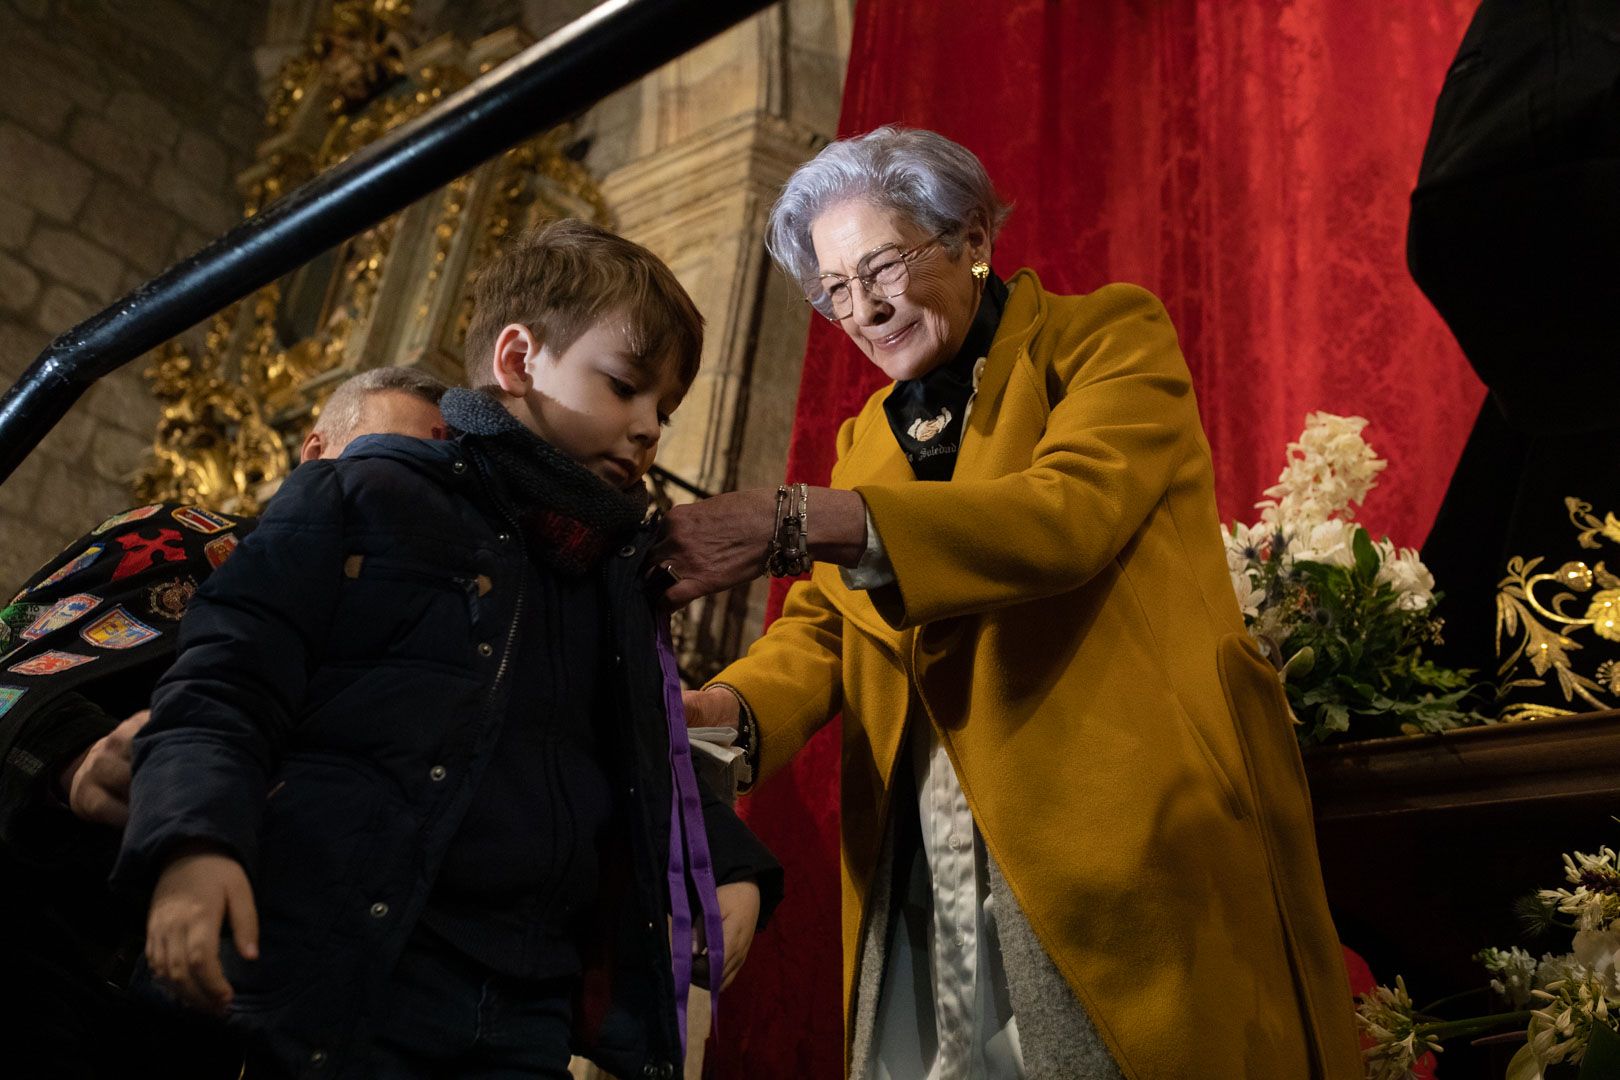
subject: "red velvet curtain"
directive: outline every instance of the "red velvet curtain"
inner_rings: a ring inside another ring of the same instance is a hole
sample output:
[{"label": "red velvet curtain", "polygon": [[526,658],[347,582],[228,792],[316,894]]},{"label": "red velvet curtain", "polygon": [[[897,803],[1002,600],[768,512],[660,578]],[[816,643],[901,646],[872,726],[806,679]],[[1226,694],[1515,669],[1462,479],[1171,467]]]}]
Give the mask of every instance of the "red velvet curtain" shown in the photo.
[{"label": "red velvet curtain", "polygon": [[[888,122],[932,128],[974,149],[1015,209],[992,259],[999,274],[1032,266],[1049,289],[1077,294],[1120,279],[1141,284],[1162,297],[1181,335],[1213,449],[1222,516],[1252,520],[1250,507],[1280,471],[1284,448],[1314,409],[1368,416],[1367,438],[1391,463],[1360,517],[1407,547],[1422,543],[1483,394],[1447,331],[1409,279],[1403,253],[1408,200],[1438,90],[1474,6],[1473,0],[1071,0],[864,0],[859,4],[840,127],[848,135]],[[841,1067],[836,725],[830,725],[781,776],[747,802],[745,815],[788,866],[788,896],[723,1006],[723,1037],[713,1059],[721,1077],[837,1077]],[[836,428],[883,379],[835,328],[817,318],[810,333],[788,470],[791,479],[819,483],[829,476]]]}]

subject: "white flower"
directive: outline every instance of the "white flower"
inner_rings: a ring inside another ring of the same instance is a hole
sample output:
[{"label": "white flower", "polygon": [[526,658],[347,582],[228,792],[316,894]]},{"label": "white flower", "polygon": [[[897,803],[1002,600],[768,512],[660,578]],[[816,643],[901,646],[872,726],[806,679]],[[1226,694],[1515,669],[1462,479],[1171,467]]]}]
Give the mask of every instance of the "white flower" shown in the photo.
[{"label": "white flower", "polygon": [[1229,527],[1222,524],[1221,529],[1228,567],[1234,573],[1249,569],[1260,560],[1260,553],[1268,534],[1259,526],[1250,526],[1235,522]]},{"label": "white flower", "polygon": [[1288,444],[1286,464],[1275,485],[1265,491],[1266,499],[1255,505],[1262,510],[1262,523],[1289,532],[1302,532],[1338,515],[1350,516],[1350,507],[1361,503],[1386,465],[1362,439],[1361,432],[1368,422],[1362,417],[1342,417],[1318,411],[1307,416],[1305,428],[1297,442]]},{"label": "white flower", "polygon": [[1521,948],[1513,947],[1506,950],[1487,948],[1474,957],[1489,971],[1498,977],[1490,980],[1491,989],[1509,1001],[1513,1009],[1523,1009],[1530,999],[1531,992],[1535,987],[1535,977],[1538,964],[1533,956]]},{"label": "white flower", "polygon": [[1620,919],[1620,858],[1613,849],[1602,847],[1597,855],[1578,853],[1564,856],[1566,880],[1575,885],[1575,889],[1540,890],[1539,897],[1555,906],[1559,912],[1576,917],[1576,929],[1586,931],[1607,930]]},{"label": "white flower", "polygon": [[1260,607],[1266,597],[1264,589],[1257,587],[1250,571],[1242,569],[1233,569],[1229,571],[1232,584],[1240,609],[1246,618],[1254,618],[1258,616]]},{"label": "white flower", "polygon": [[1319,522],[1308,530],[1290,538],[1287,555],[1292,562],[1306,561],[1347,568],[1355,566],[1355,558],[1352,543],[1357,526],[1353,523],[1336,519]]},{"label": "white flower", "polygon": [[1620,930],[1580,930],[1573,937],[1572,952],[1577,962],[1591,971],[1594,977],[1602,982],[1610,994],[1620,993],[1620,984],[1616,977],[1617,962],[1620,962]]},{"label": "white flower", "polygon": [[1412,612],[1425,611],[1434,604],[1433,590],[1435,585],[1433,576],[1421,560],[1417,551],[1410,548],[1397,549],[1386,538],[1377,545],[1382,560],[1376,579],[1376,583],[1390,586],[1396,595],[1394,606],[1400,610]]},{"label": "white flower", "polygon": [[1532,992],[1535,999],[1545,1004],[1533,1013],[1527,1031],[1529,1044],[1538,1063],[1544,1066],[1565,1061],[1579,1062],[1585,1053],[1593,1026],[1599,1023],[1614,1029],[1611,1017],[1615,1009],[1603,980],[1594,973],[1577,965],[1573,968],[1569,977]]},{"label": "white flower", "polygon": [[1359,997],[1356,1018],[1358,1026],[1370,1044],[1363,1052],[1366,1077],[1370,1080],[1407,1080],[1416,1061],[1426,1053],[1441,1051],[1440,1043],[1426,1032],[1420,1032],[1413,1005],[1401,977],[1397,976],[1395,989],[1380,985]]}]

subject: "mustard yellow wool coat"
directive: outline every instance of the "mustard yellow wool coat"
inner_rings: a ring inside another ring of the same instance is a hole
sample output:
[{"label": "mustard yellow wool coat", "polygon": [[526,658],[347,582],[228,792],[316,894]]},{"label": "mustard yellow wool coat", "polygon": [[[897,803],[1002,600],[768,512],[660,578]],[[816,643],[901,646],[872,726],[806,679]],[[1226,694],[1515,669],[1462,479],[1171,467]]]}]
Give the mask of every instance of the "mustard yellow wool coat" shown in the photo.
[{"label": "mustard yellow wool coat", "polygon": [[883,414],[881,390],[840,430],[832,485],[862,493],[898,581],[872,593],[844,588],[837,567],[823,564],[790,591],[781,619],[717,680],[736,686],[758,716],[764,777],[783,767],[819,727],[842,711],[842,889],[846,1043],[865,913],[908,721],[933,725],[945,745],[985,841],[1043,946],[1087,1010],[1126,1076],[1138,1080],[1293,1080],[1361,1077],[1348,983],[1321,884],[1302,769],[1278,679],[1244,635],[1219,537],[1211,461],[1186,366],[1164,307],[1145,290],[1118,284],[1078,297],[1047,294],[1031,271],[1018,273],[987,359],[951,482],[915,481]]}]

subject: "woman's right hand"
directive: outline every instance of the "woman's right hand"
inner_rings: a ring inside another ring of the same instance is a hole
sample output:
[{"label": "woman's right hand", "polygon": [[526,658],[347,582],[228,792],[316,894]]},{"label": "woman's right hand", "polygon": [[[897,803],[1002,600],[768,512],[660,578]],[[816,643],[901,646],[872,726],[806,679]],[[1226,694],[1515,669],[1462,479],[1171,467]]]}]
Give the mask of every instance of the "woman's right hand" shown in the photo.
[{"label": "woman's right hand", "polygon": [[741,722],[740,707],[737,697],[721,687],[712,687],[705,690],[683,691],[683,702],[688,727],[727,727],[738,728]]}]

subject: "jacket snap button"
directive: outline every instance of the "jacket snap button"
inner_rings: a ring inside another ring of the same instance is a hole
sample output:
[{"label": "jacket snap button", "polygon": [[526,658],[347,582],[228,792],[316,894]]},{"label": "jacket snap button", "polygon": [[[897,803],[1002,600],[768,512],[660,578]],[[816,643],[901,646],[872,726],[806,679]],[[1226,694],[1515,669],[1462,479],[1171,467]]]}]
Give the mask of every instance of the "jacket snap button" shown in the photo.
[{"label": "jacket snap button", "polygon": [[488,657],[492,655],[493,649],[489,643],[485,642],[478,645],[477,650],[481,656]]},{"label": "jacket snap button", "polygon": [[627,544],[618,551],[619,556],[627,558],[635,554],[636,548],[634,544]]},{"label": "jacket snap button", "polygon": [[435,782],[443,781],[448,773],[443,765],[435,765],[429,770],[430,779]]},{"label": "jacket snap button", "polygon": [[452,465],[453,472],[460,474],[465,472],[466,468],[466,461],[457,458]]},{"label": "jacket snap button", "polygon": [[318,1068],[324,1065],[327,1059],[327,1055],[324,1050],[316,1049],[309,1054],[309,1061],[311,1065]]},{"label": "jacket snap button", "polygon": [[511,537],[509,533],[503,532],[498,534],[497,538],[499,542],[506,543],[510,541]]},{"label": "jacket snap button", "polygon": [[382,918],[388,915],[390,909],[387,903],[379,901],[370,906],[370,914],[375,918]]}]

